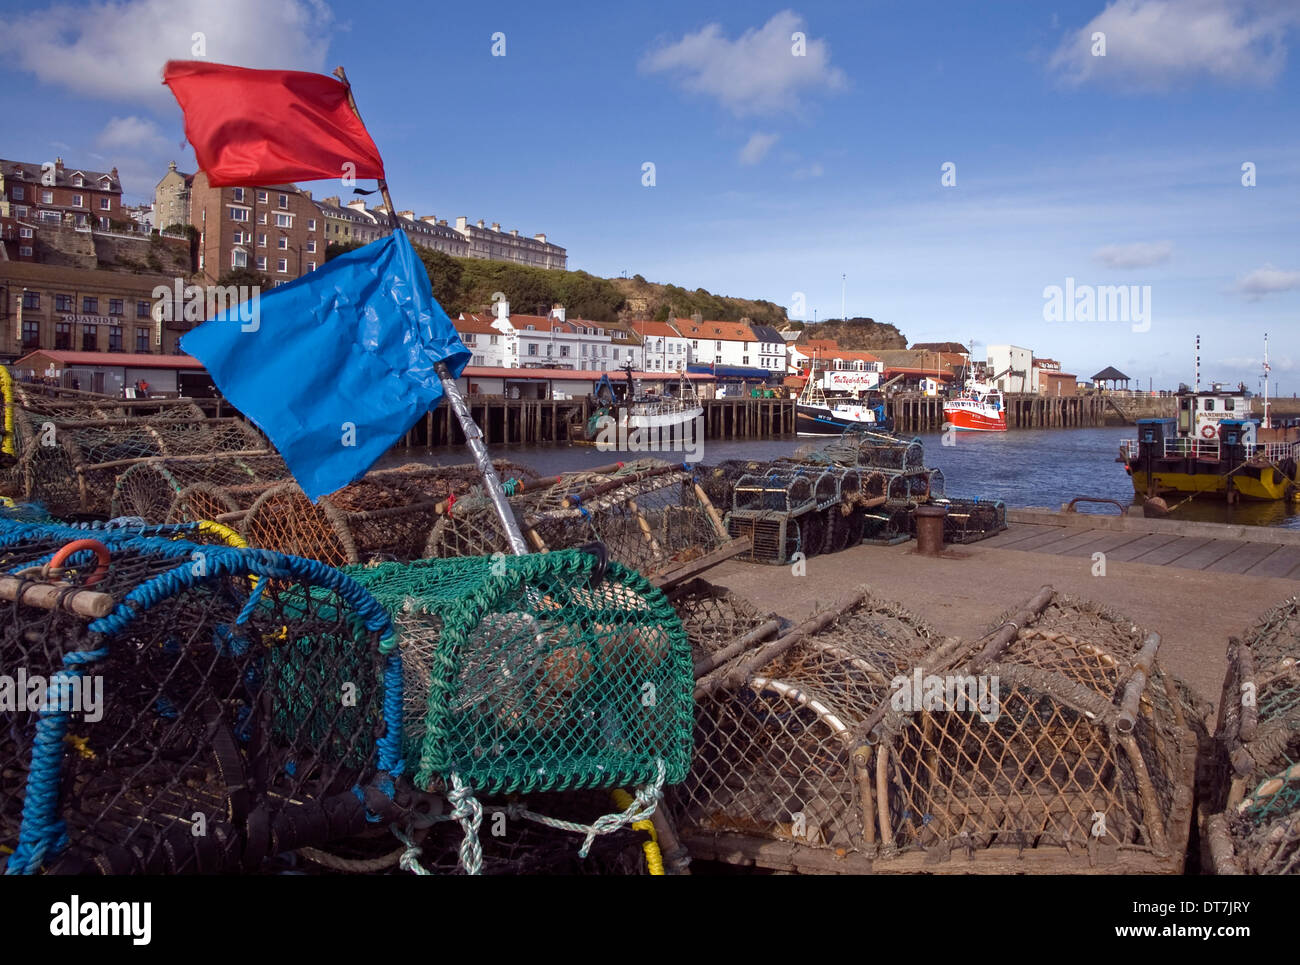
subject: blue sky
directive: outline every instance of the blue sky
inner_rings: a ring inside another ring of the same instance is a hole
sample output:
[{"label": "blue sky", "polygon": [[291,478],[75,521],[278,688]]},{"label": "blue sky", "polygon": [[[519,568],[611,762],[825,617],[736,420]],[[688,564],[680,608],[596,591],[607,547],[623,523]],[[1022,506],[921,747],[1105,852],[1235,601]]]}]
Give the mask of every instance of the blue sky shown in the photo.
[{"label": "blue sky", "polygon": [[[120,168],[129,196],[145,197],[173,157],[189,169],[179,110],[157,79],[167,57],[189,57],[195,32],[203,32],[208,60],[254,66],[327,70],[344,63],[385,163],[397,206],[452,219],[460,215],[547,236],[570,250],[570,266],[605,275],[629,274],[797,307],[800,292],[809,318],[839,316],[843,273],[849,313],[894,323],[913,341],[951,340],[1022,344],[1085,378],[1109,363],[1158,388],[1192,378],[1193,335],[1202,334],[1203,376],[1257,384],[1264,331],[1268,331],[1277,390],[1300,393],[1300,66],[1300,4],[1283,0],[1137,0],[1048,3],[848,3],[460,4],[373,2],[362,7],[314,0],[123,0],[44,7],[1,0],[0,75],[10,104],[40,105],[0,131],[0,156]],[[1075,286],[1150,286],[1149,321],[1046,321],[1044,288]],[[317,196],[348,192],[334,183],[309,184]],[[940,184],[946,162],[955,165],[955,186]],[[497,31],[505,34],[505,56],[491,55]],[[654,163],[655,185],[643,185],[644,163]],[[1254,165],[1255,186],[1242,186],[1246,162]],[[1094,56],[1096,33],[1105,34],[1105,56]]]}]

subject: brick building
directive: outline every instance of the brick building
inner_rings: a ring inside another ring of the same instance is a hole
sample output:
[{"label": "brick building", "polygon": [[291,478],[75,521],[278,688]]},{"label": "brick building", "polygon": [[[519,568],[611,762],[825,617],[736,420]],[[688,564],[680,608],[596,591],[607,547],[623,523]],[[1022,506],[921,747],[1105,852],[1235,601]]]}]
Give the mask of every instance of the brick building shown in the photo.
[{"label": "brick building", "polygon": [[109,228],[112,222],[124,220],[121,201],[122,188],[116,167],[108,173],[65,167],[62,157],[57,157],[53,162],[35,163],[0,159],[0,217],[41,224],[69,224],[79,227]]},{"label": "brick building", "polygon": [[200,171],[194,175],[191,192],[191,223],[199,230],[198,271],[206,282],[215,282],[233,270],[245,268],[267,275],[276,286],[301,277],[324,263],[326,243],[322,213],[312,199],[310,192],[290,184],[282,185],[239,187],[214,187],[209,185],[206,172]]}]

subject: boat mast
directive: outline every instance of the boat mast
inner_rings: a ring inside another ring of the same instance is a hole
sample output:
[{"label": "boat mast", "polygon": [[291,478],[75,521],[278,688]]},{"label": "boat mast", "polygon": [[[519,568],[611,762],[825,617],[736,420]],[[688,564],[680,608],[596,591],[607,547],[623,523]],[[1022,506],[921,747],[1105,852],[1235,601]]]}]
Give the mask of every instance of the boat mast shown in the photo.
[{"label": "boat mast", "polygon": [[1262,428],[1266,429],[1271,428],[1269,394],[1268,383],[1269,379],[1270,367],[1268,359],[1268,336],[1265,332],[1264,339],[1264,353],[1263,366],[1264,388],[1263,421]]},{"label": "boat mast", "polygon": [[1198,333],[1195,338],[1195,380],[1194,392],[1199,393],[1200,389],[1200,337]]}]

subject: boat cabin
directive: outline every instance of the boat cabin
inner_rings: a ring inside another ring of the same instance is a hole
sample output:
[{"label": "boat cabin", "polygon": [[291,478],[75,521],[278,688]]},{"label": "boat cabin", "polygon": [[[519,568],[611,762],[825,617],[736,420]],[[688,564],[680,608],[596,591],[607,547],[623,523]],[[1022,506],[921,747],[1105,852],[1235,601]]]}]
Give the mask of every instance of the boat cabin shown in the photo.
[{"label": "boat cabin", "polygon": [[1218,437],[1218,423],[1226,419],[1251,419],[1249,399],[1243,390],[1224,390],[1216,383],[1207,391],[1181,391],[1176,394],[1177,404],[1177,434],[1181,437],[1194,437],[1209,440]]}]

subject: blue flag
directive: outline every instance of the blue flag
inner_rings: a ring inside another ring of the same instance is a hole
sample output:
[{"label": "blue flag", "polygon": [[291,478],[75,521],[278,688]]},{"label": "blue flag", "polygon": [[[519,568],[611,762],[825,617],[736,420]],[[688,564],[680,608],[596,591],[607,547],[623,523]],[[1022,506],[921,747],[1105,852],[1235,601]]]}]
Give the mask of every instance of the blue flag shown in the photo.
[{"label": "blue flag", "polygon": [[434,365],[444,360],[453,375],[458,377],[471,356],[433,295],[427,273],[402,230],[336,258],[306,276],[218,314],[182,338],[181,347],[202,362],[225,397],[266,433],[311,501],[360,478],[442,396],[443,389]]}]

